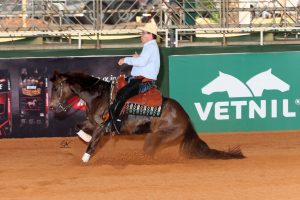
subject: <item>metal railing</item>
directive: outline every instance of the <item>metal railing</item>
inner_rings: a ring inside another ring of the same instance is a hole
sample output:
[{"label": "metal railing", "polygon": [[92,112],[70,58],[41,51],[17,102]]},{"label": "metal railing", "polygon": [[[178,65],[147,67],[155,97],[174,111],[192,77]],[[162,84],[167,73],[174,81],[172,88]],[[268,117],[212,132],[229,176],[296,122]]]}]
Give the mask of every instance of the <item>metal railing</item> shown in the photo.
[{"label": "metal railing", "polygon": [[[287,39],[294,38],[296,43],[298,38],[299,14],[299,0],[0,0],[0,38],[10,38],[15,43],[16,38],[40,37],[47,38],[59,38],[60,42],[67,41],[68,44],[72,44],[72,40],[76,40],[78,44],[77,47],[82,49],[82,41],[86,38],[96,41],[98,47],[100,47],[100,42],[104,36],[117,36],[131,35],[136,36],[138,32],[137,28],[152,19],[156,21],[163,40],[162,44],[169,46],[180,46],[180,44],[193,43],[199,38],[213,37],[222,38],[221,44],[226,45],[226,40],[234,34],[259,33],[268,29],[268,32],[276,33],[280,32],[284,33],[283,38],[287,35],[293,35]],[[51,40],[43,38],[43,41],[47,40],[49,45]],[[258,39],[260,44],[262,39]]]}]

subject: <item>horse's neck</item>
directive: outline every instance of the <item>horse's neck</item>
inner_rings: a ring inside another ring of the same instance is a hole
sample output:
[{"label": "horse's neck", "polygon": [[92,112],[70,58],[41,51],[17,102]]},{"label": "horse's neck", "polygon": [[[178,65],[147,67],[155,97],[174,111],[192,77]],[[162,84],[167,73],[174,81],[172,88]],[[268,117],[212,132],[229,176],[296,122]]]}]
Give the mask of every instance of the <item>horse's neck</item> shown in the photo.
[{"label": "horse's neck", "polygon": [[[77,91],[74,93],[77,95],[83,100],[85,101],[88,107],[91,107],[92,103],[97,99],[101,98],[103,101],[107,102],[109,101],[109,97],[110,89],[106,87],[103,87],[102,91],[96,90],[85,90],[82,88],[81,88]],[[101,87],[100,85],[99,87]]]}]

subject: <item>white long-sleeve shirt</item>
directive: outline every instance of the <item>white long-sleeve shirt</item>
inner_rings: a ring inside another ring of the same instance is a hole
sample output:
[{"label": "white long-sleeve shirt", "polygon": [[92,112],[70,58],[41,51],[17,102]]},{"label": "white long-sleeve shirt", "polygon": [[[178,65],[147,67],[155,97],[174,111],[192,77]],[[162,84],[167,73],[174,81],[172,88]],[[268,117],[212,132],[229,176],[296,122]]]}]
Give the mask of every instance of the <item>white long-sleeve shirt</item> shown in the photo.
[{"label": "white long-sleeve shirt", "polygon": [[131,73],[132,76],[143,76],[150,79],[157,80],[157,76],[159,72],[160,66],[160,58],[158,44],[157,46],[156,40],[151,40],[144,44],[141,54],[137,57],[126,57],[124,60],[125,63],[133,66]]}]

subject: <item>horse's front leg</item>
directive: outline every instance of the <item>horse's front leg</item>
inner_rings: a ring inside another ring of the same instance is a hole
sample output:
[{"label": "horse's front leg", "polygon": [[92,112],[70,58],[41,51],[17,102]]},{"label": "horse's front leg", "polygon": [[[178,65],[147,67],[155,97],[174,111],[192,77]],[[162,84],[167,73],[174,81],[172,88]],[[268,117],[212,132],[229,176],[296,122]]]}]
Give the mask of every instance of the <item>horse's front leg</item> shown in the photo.
[{"label": "horse's front leg", "polygon": [[76,134],[84,141],[88,143],[89,142],[91,141],[92,137],[91,135],[93,134],[94,126],[89,120],[87,120],[77,126],[79,130]]},{"label": "horse's front leg", "polygon": [[89,142],[90,142],[92,138],[93,137],[86,132],[88,131],[79,130],[76,134],[84,141],[88,143]]},{"label": "horse's front leg", "polygon": [[88,145],[88,146],[85,153],[84,154],[82,158],[82,161],[86,163],[87,162],[89,161],[91,155],[94,151],[97,145],[104,134],[103,128],[101,127],[97,127],[93,132],[92,138]]}]

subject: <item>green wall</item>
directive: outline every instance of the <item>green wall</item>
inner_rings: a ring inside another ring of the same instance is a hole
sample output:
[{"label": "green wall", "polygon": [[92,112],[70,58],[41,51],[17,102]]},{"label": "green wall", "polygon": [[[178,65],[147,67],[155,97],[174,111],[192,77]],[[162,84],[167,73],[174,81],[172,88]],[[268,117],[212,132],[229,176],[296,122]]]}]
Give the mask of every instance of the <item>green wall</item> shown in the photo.
[{"label": "green wall", "polygon": [[300,66],[300,51],[295,52],[234,53],[216,54],[208,54],[169,56],[170,65],[169,69],[170,87],[170,97],[176,99],[184,108],[187,112],[197,130],[203,132],[233,132],[283,130],[300,130],[300,82],[299,76]]}]

